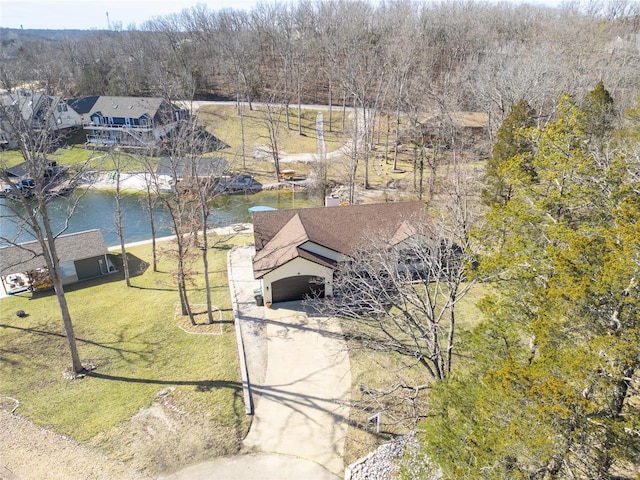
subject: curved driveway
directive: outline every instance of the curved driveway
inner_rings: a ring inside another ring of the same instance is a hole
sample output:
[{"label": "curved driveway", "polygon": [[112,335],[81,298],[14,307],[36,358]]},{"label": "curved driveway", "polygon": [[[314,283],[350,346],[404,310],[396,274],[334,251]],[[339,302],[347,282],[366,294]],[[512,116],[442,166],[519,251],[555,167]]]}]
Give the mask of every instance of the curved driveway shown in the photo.
[{"label": "curved driveway", "polygon": [[244,454],[233,457],[220,458],[194,466],[162,478],[176,480],[219,478],[229,479],[334,480],[341,478],[344,469],[343,453],[347,427],[348,409],[351,382],[349,360],[339,325],[334,320],[314,317],[306,314],[300,302],[278,304],[271,309],[255,306],[253,291],[260,283],[254,280],[251,260],[254,252],[251,247],[237,247],[229,253],[229,279],[236,317],[243,327],[243,332],[259,332],[262,342],[251,339],[245,342],[249,379],[254,397],[255,411],[250,431],[243,443]]}]

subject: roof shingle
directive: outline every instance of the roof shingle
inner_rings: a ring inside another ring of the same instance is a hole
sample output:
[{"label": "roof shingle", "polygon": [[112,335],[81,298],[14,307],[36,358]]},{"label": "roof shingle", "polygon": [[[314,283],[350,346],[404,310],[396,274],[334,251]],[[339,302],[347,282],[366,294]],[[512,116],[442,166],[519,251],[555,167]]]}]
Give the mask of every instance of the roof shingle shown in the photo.
[{"label": "roof shingle", "polygon": [[[98,229],[59,236],[55,241],[60,263],[85,259],[107,254],[108,250],[100,231]],[[12,245],[0,248],[0,275],[5,276],[11,274],[35,269],[44,266],[45,262],[42,256],[42,249],[39,241],[31,241],[16,245]]]},{"label": "roof shingle", "polygon": [[[426,221],[426,208],[422,202],[393,202],[391,203],[356,205],[338,207],[326,207],[253,212],[253,218],[256,253],[254,260],[254,275],[258,278],[297,257],[308,257],[301,254],[300,246],[308,241],[345,255],[352,255],[369,234],[384,235],[396,244],[413,235],[408,225],[412,217],[420,216]],[[330,258],[321,263],[331,264]]]}]

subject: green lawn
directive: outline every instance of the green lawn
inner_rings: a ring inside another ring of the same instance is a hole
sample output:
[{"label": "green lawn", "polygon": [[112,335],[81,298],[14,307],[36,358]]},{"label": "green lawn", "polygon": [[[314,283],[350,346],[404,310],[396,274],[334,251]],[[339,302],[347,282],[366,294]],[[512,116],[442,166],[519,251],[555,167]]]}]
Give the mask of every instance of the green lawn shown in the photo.
[{"label": "green lawn", "polygon": [[[214,154],[227,158],[233,171],[250,173],[260,182],[266,184],[275,182],[273,160],[269,158],[255,158],[256,147],[269,145],[265,121],[264,107],[256,105],[252,111],[245,107],[244,114],[244,156],[242,146],[242,135],[241,120],[234,106],[214,105],[207,105],[200,108],[198,115],[199,121],[212,133],[230,146]],[[302,136],[298,132],[297,108],[289,108],[290,129],[287,126],[285,113],[281,111],[278,141],[279,151],[285,154],[314,153],[318,150],[315,126],[317,110],[302,110]],[[336,150],[343,146],[349,134],[342,130],[342,110],[335,109],[332,116],[331,132],[329,128],[328,111],[324,112],[325,143],[327,152]],[[286,155],[281,164],[282,169],[295,169],[301,177],[309,173],[309,164],[286,162]],[[347,117],[344,130],[348,130],[350,124]]]},{"label": "green lawn", "polygon": [[[151,257],[150,245],[129,249],[133,271],[138,274],[132,278],[133,288],[126,288],[122,273],[67,287],[67,297],[74,324],[81,360],[96,366],[95,375],[71,381],[63,379],[63,372],[71,364],[55,295],[50,293],[33,296],[28,294],[0,299],[0,395],[17,399],[20,403],[16,412],[44,426],[83,442],[91,439],[115,457],[126,459],[129,446],[123,439],[127,424],[136,413],[158,401],[158,393],[168,392],[175,407],[211,430],[219,429],[221,434],[216,437],[216,445],[202,446],[204,455],[224,454],[238,450],[238,441],[247,431],[248,421],[244,413],[235,338],[226,272],[226,254],[233,245],[251,243],[250,235],[239,235],[232,238],[222,238],[216,248],[209,250],[213,303],[223,311],[223,326],[194,328],[221,334],[192,334],[180,329],[174,315],[178,294],[169,272],[173,269],[173,261],[163,256],[159,273],[143,268]],[[198,282],[191,290],[191,304],[204,303],[202,271],[197,261],[194,265]],[[22,309],[29,315],[19,319],[14,313]],[[114,258],[117,266],[121,260],[119,255]],[[189,454],[197,459],[199,451]],[[150,457],[149,463],[158,461]]]},{"label": "green lawn", "polygon": [[[315,152],[317,150],[316,123],[317,110],[302,110],[301,128],[302,136],[298,132],[298,125],[297,108],[289,108],[289,128],[287,128],[286,117],[284,110],[280,113],[278,144],[281,151],[290,154]],[[234,106],[214,105],[206,105],[199,108],[198,119],[208,130],[230,146],[230,151],[241,153],[242,137],[241,118]],[[257,144],[268,144],[268,132],[265,122],[265,106],[256,105],[252,111],[246,105],[243,113],[244,123],[245,152],[251,157]],[[342,119],[343,115],[341,109],[334,109],[332,116],[332,123],[330,132],[328,111],[324,111],[324,128],[326,148],[328,152],[341,147],[344,143],[347,136],[342,130]],[[347,120],[344,128],[348,130],[350,124]]]}]

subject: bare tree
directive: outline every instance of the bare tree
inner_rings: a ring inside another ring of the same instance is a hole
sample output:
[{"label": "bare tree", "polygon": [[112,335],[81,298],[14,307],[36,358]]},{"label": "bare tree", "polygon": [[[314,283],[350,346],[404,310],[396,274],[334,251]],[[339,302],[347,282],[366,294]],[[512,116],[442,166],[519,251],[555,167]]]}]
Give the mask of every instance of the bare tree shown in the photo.
[{"label": "bare tree", "polygon": [[159,202],[164,206],[170,218],[172,229],[175,235],[175,254],[176,266],[175,275],[178,291],[182,315],[188,316],[191,322],[195,323],[188,297],[187,285],[190,275],[187,262],[189,253],[193,244],[192,227],[191,222],[194,217],[194,200],[188,189],[179,185],[182,178],[183,163],[180,150],[176,144],[166,159],[170,173],[171,183],[175,186],[172,195],[162,195],[158,197]]},{"label": "bare tree", "polygon": [[[167,210],[172,223],[172,228],[176,236],[175,247],[176,269],[175,273],[179,294],[182,313],[190,318],[191,323],[196,324],[188,297],[188,284],[192,278],[192,273],[189,268],[189,262],[197,248],[201,248],[208,309],[209,322],[213,323],[209,280],[207,223],[211,213],[209,204],[215,193],[216,183],[225,172],[223,165],[218,165],[216,159],[204,158],[203,154],[213,150],[218,140],[213,138],[197,122],[195,116],[182,121],[178,128],[173,131],[167,140],[168,151],[166,156],[161,160],[166,174],[170,177],[169,183],[173,185],[172,195],[157,195],[157,199]],[[155,193],[162,190],[159,176],[155,176]],[[202,244],[198,239],[202,232]]]},{"label": "bare tree", "polygon": [[224,61],[223,67],[226,76],[234,87],[237,102],[246,101],[252,111],[254,94],[259,88],[261,83],[257,77],[257,50],[259,46],[255,41],[254,32],[251,27],[251,19],[247,13],[242,11],[224,10],[217,14],[215,21],[218,37],[220,52]]},{"label": "bare tree", "polygon": [[152,157],[146,156],[141,157],[144,167],[144,176],[145,186],[144,205],[149,216],[149,223],[151,232],[152,252],[152,268],[154,272],[158,272],[157,265],[158,260],[156,227],[155,214],[155,210],[159,202],[159,195],[162,189],[158,184],[157,178],[155,174],[156,166],[156,162]]},{"label": "bare tree", "polygon": [[261,110],[262,116],[262,124],[267,131],[267,137],[269,153],[273,161],[276,180],[280,182],[280,153],[279,149],[280,129],[282,112],[285,107],[280,104],[275,104],[271,98],[270,100],[265,103]]},{"label": "bare tree", "polygon": [[114,194],[115,204],[115,214],[114,219],[116,231],[120,242],[120,247],[122,258],[126,287],[131,287],[129,266],[124,234],[124,227],[122,205],[122,201],[124,193],[122,187],[122,176],[126,171],[127,160],[118,149],[115,149],[108,154],[112,162],[112,170],[111,174],[115,184],[115,190]]},{"label": "bare tree", "polygon": [[[68,205],[64,226],[55,233],[48,211],[48,200],[62,180],[71,184],[82,174],[82,166],[76,165],[73,172],[56,165],[47,158],[62,135],[57,129],[55,113],[59,104],[59,98],[46,96],[35,90],[21,92],[5,99],[0,105],[0,119],[9,136],[24,160],[24,169],[29,183],[16,183],[6,170],[7,165],[0,165],[0,180],[10,188],[8,203],[14,214],[9,220],[19,225],[18,232],[31,236],[36,239],[42,252],[30,252],[35,256],[41,255],[53,284],[61,315],[71,358],[71,365],[73,372],[80,373],[83,369],[78,350],[71,315],[63,287],[62,273],[56,246],[56,238],[64,232],[81,196],[77,196]],[[4,243],[21,246],[17,237],[7,238],[4,234],[1,238]]]},{"label": "bare tree", "polygon": [[457,305],[473,285],[469,270],[473,262],[469,233],[471,223],[465,202],[464,185],[458,185],[447,200],[457,203],[450,204],[435,218],[418,217],[405,219],[406,238],[399,243],[395,239],[369,235],[363,240],[361,249],[339,268],[334,281],[334,299],[318,305],[325,313],[350,319],[344,324],[358,348],[391,352],[402,356],[421,366],[432,381],[446,378],[452,369]]},{"label": "bare tree", "polygon": [[185,138],[187,147],[185,152],[189,167],[188,176],[186,180],[189,184],[190,193],[195,197],[195,207],[192,228],[192,233],[197,245],[199,233],[203,237],[200,245],[205,285],[208,324],[212,324],[214,320],[210,285],[208,256],[209,248],[208,225],[211,214],[211,202],[218,191],[217,187],[222,176],[228,173],[226,163],[219,163],[219,159],[214,159],[210,162],[202,158],[203,154],[211,150],[211,142],[208,135],[204,129],[198,128],[197,122],[193,119],[183,127],[188,129]]}]

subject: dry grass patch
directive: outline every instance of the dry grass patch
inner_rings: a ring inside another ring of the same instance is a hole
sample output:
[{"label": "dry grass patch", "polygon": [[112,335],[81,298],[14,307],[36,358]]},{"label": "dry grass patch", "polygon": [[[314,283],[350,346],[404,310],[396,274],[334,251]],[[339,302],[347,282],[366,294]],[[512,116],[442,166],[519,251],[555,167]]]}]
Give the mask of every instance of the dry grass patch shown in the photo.
[{"label": "dry grass patch", "polygon": [[[409,433],[412,428],[414,419],[427,413],[428,409],[428,388],[417,390],[406,387],[427,386],[433,381],[422,366],[412,359],[388,352],[380,352],[363,349],[356,341],[350,339],[348,346],[350,354],[352,386],[350,420],[345,447],[345,463],[349,464],[365,456],[378,447],[398,435]],[[466,333],[480,322],[482,315],[476,304],[487,292],[488,287],[477,283],[457,305],[457,321],[458,341],[455,348],[458,354],[454,360],[454,368],[465,368],[459,361],[460,354],[464,352],[464,346],[461,342]],[[341,326],[348,337],[353,323],[345,320]],[[376,431],[377,425],[374,416],[380,412],[380,432]]]},{"label": "dry grass patch", "polygon": [[175,307],[174,320],[177,326],[186,333],[193,334],[222,335],[224,324],[233,324],[233,318],[228,315],[226,321],[223,311],[216,306],[212,306],[213,323],[209,323],[209,317],[206,304],[197,304],[191,305],[191,309],[195,324],[192,323],[188,315],[182,315],[180,304],[176,302]]},{"label": "dry grass patch", "polygon": [[[316,122],[317,110],[303,110],[301,124],[302,136],[298,132],[298,124],[297,109],[289,108],[289,127],[287,126],[286,113],[282,110],[279,116],[280,127],[279,146],[282,152],[291,154],[315,152],[317,148],[316,129]],[[241,155],[243,131],[241,124],[241,118],[235,106],[223,105],[205,105],[199,108],[198,114],[199,120],[208,130],[230,146],[232,152],[236,155]],[[243,113],[245,148],[245,155],[251,156],[256,145],[262,145],[267,144],[268,133],[265,121],[266,106],[256,104],[251,111],[245,105]],[[345,143],[345,134],[342,128],[343,111],[333,110],[331,130],[328,119],[328,111],[324,113],[324,132],[327,151],[331,151],[339,148]],[[345,123],[345,132],[349,129],[350,123],[347,119]]]},{"label": "dry grass patch", "polygon": [[[352,383],[350,420],[345,447],[345,464],[352,463],[368,454],[397,435],[406,434],[410,429],[410,417],[415,414],[416,410],[426,408],[426,391],[414,392],[399,385],[421,385],[428,381],[423,368],[413,365],[396,355],[379,352],[353,350],[350,354]],[[380,414],[379,433],[377,430],[378,426],[376,414]],[[381,395],[382,391],[391,392],[386,395]]]}]

